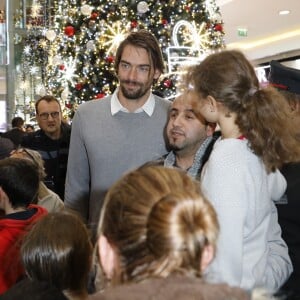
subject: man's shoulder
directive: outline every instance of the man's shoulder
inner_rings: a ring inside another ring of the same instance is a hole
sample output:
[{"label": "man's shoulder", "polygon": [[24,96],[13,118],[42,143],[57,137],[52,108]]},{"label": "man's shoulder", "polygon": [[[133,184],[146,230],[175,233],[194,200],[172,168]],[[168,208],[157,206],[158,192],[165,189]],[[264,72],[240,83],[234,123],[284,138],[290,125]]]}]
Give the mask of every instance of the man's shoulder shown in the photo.
[{"label": "man's shoulder", "polygon": [[170,106],[172,102],[171,101],[161,97],[157,95],[153,94],[154,97],[156,101],[156,105],[157,104],[164,107],[169,108],[169,106]]},{"label": "man's shoulder", "polygon": [[40,129],[34,132],[30,133],[29,133],[23,136],[21,144],[21,146],[33,149],[34,150],[38,150],[42,147],[48,144],[49,140],[52,141],[51,139],[47,137],[45,133]]},{"label": "man's shoulder", "polygon": [[30,143],[35,140],[41,138],[42,134],[42,130],[40,129],[34,132],[28,133],[24,135],[22,141],[22,146],[25,143]]},{"label": "man's shoulder", "polygon": [[142,165],[143,166],[164,166],[164,162],[168,154],[166,154],[156,159],[149,161]]},{"label": "man's shoulder", "polygon": [[93,110],[98,107],[102,107],[110,104],[111,96],[112,95],[109,95],[105,97],[99,100],[99,99],[90,100],[83,103],[78,107],[78,111],[89,111]]}]

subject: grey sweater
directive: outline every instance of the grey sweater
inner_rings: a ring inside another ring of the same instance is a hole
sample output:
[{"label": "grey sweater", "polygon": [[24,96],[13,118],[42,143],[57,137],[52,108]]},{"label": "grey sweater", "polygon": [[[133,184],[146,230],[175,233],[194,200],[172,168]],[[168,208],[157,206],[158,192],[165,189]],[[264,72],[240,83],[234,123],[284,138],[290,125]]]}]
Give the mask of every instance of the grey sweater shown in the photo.
[{"label": "grey sweater", "polygon": [[166,149],[163,131],[167,120],[167,113],[171,102],[155,96],[155,110],[150,118],[145,112],[137,113],[128,113],[119,111],[118,113],[112,116],[110,108],[110,103],[111,97],[109,96],[102,100],[96,100],[87,102],[81,105],[77,111],[73,120],[65,190],[65,206],[78,212],[88,223],[92,229],[96,228],[98,222],[100,210],[102,206],[105,195],[109,187],[126,172],[139,166],[150,160],[156,159],[167,152]]}]

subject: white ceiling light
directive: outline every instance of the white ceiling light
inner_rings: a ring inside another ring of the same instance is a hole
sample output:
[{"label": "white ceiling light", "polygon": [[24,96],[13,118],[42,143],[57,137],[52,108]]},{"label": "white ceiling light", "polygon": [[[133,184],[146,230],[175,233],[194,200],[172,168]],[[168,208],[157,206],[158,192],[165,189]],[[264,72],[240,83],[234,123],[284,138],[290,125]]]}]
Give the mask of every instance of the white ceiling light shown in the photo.
[{"label": "white ceiling light", "polygon": [[290,14],[290,11],[288,10],[281,10],[280,12],[279,10],[279,15],[286,15]]}]

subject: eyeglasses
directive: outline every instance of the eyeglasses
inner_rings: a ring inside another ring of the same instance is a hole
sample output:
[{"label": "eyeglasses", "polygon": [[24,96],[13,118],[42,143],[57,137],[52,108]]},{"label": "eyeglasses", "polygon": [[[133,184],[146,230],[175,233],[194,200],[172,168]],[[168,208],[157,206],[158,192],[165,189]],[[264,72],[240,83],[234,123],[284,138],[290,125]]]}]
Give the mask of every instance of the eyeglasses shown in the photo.
[{"label": "eyeglasses", "polygon": [[47,112],[39,114],[40,119],[43,120],[47,120],[51,114],[51,116],[54,120],[55,119],[59,117],[60,112],[52,112],[48,113]]}]

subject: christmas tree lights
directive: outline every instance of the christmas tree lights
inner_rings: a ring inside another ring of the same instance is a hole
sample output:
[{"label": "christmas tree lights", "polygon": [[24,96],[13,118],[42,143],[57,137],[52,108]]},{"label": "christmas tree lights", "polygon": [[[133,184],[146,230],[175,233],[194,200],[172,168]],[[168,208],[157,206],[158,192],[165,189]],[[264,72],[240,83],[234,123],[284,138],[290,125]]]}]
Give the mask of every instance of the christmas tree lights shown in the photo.
[{"label": "christmas tree lights", "polygon": [[[41,91],[52,94],[61,100],[65,112],[71,117],[79,104],[94,99],[100,99],[112,93],[116,88],[118,81],[114,74],[114,62],[115,52],[119,44],[129,32],[141,29],[146,29],[152,32],[159,41],[165,61],[165,72],[152,90],[164,98],[172,98],[176,93],[176,81],[185,66],[199,61],[208,53],[224,48],[224,38],[223,23],[219,9],[214,0],[194,1],[189,0],[177,1],[173,0],[151,1],[116,0],[88,0],[84,1],[76,0],[53,0],[51,7],[41,1],[39,5],[36,0],[32,6],[32,20],[37,20],[43,7],[48,12],[44,14],[44,24],[43,28],[30,35],[30,40],[24,50],[24,61],[28,60],[30,55],[40,55],[42,62],[37,57],[33,57],[36,64],[40,69],[42,80]],[[36,28],[36,21],[30,25]],[[28,70],[23,74],[29,74]]]}]

